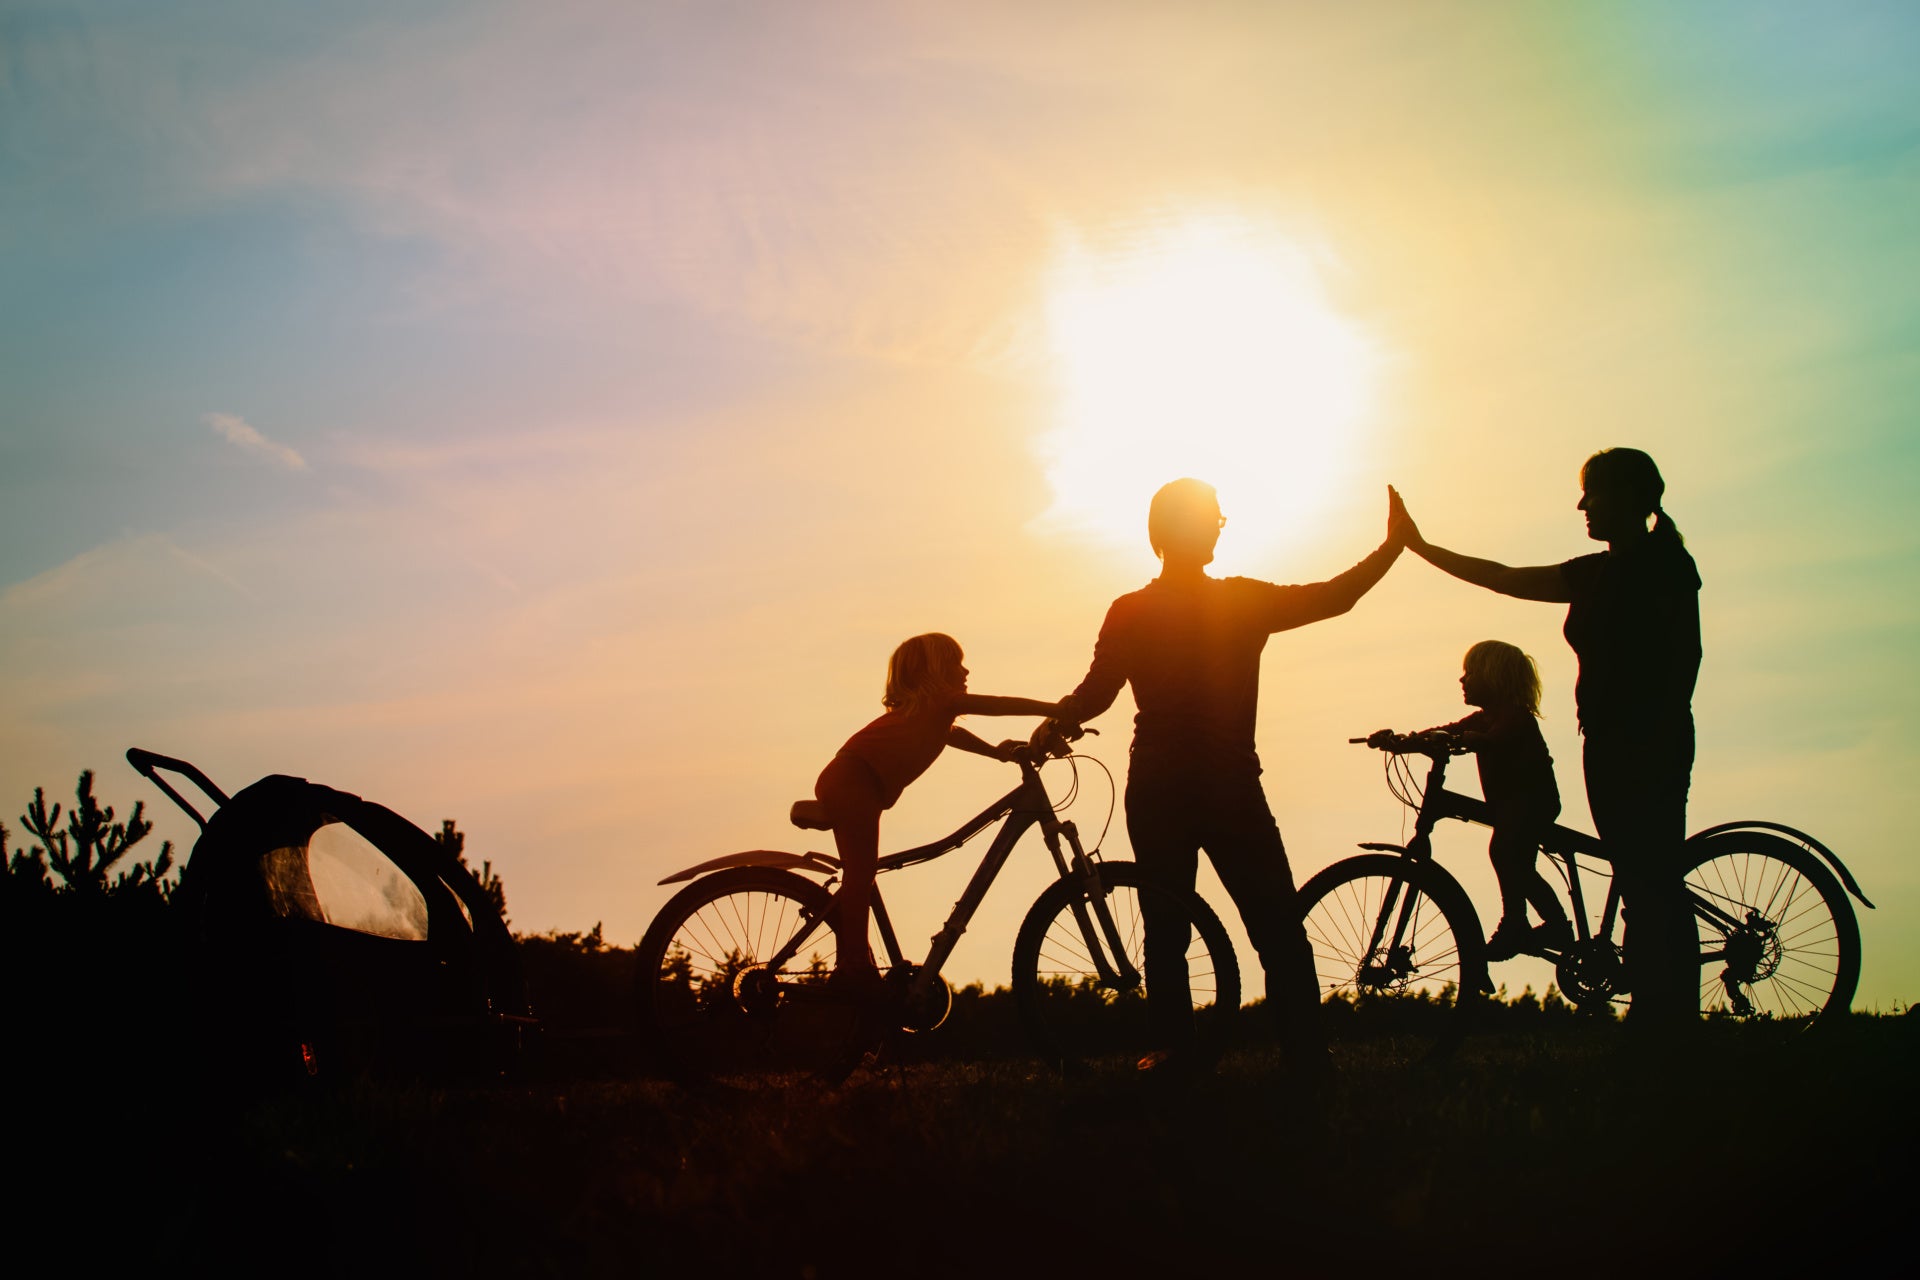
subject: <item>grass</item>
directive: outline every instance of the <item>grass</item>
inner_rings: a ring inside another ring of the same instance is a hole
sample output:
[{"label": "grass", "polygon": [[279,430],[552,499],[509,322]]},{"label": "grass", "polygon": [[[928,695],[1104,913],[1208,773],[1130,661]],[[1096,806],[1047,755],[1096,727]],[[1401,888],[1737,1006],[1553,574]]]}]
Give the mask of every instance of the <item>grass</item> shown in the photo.
[{"label": "grass", "polygon": [[1230,1054],[1215,1073],[1176,1085],[1113,1063],[1068,1080],[1031,1061],[924,1062],[858,1075],[837,1089],[780,1077],[739,1089],[690,1092],[660,1080],[556,1060],[536,1079],[455,1087],[368,1081],[238,1100],[213,1075],[182,1104],[99,1134],[77,1115],[65,1129],[98,1186],[102,1145],[122,1201],[165,1190],[168,1213],[110,1214],[73,1252],[176,1265],[240,1263],[250,1271],[587,1275],[887,1276],[1190,1272],[1371,1276],[1387,1268],[1433,1273],[1617,1274],[1650,1259],[1698,1275],[1866,1261],[1905,1228],[1916,1126],[1908,1096],[1920,1018],[1854,1016],[1807,1037],[1768,1027],[1707,1027],[1685,1047],[1636,1051],[1615,1025],[1574,1025],[1476,1038],[1444,1065],[1411,1066],[1414,1045],[1382,1037],[1341,1043],[1337,1078],[1320,1091],[1297,1088],[1272,1048]]}]

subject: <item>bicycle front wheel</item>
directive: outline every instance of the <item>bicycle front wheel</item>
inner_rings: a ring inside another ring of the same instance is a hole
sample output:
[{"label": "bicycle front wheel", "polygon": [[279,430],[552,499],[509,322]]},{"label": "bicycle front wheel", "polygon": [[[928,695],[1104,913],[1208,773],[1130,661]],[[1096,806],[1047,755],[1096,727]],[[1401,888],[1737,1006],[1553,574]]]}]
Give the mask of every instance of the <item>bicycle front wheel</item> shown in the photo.
[{"label": "bicycle front wheel", "polygon": [[[780,869],[747,867],[722,871],[698,879],[670,900],[653,921],[637,950],[636,1012],[641,1035],[662,1068],[682,1081],[787,1071],[842,1075],[858,1052],[859,1009],[830,997],[825,985],[837,959],[834,934],[823,919],[832,898],[821,885]],[[800,948],[783,964],[771,963],[798,936],[810,929]]]},{"label": "bicycle front wheel", "polygon": [[1433,1035],[1441,1048],[1458,1037],[1476,987],[1485,973],[1484,944],[1477,912],[1458,882],[1437,867],[1393,854],[1366,854],[1335,863],[1310,878],[1301,891],[1306,931],[1313,953],[1322,1002],[1346,1005],[1361,1023],[1389,1034]]},{"label": "bicycle front wheel", "polygon": [[1817,855],[1792,841],[1765,832],[1732,831],[1701,841],[1686,874],[1701,948],[1700,1007],[1705,1015],[1745,1019],[1814,1020],[1822,1015],[1848,1011],[1857,985],[1862,960],[1858,923],[1842,885]]},{"label": "bicycle front wheel", "polygon": [[[1043,1054],[1067,1067],[1108,1055],[1126,1055],[1129,1061],[1160,1047],[1149,1021],[1144,980],[1144,925],[1140,897],[1157,892],[1134,862],[1100,862],[1097,893],[1089,896],[1078,879],[1069,876],[1049,886],[1030,909],[1015,940],[1012,987],[1025,1032]],[[1191,929],[1186,957],[1197,1041],[1203,1053],[1224,1049],[1240,1006],[1240,973],[1232,943],[1220,918],[1197,892],[1184,895]]]}]

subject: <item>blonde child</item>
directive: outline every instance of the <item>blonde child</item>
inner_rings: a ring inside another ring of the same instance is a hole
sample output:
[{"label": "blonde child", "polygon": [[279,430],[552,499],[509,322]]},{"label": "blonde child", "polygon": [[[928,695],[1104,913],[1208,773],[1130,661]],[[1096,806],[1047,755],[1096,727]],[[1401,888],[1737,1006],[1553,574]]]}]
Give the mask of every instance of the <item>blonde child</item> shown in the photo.
[{"label": "blonde child", "polygon": [[[1522,953],[1571,944],[1572,928],[1555,892],[1535,867],[1542,838],[1560,811],[1560,802],[1551,758],[1538,725],[1540,682],[1532,657],[1510,644],[1490,639],[1471,646],[1463,659],[1462,700],[1479,711],[1437,730],[1457,736],[1461,748],[1477,755],[1483,796],[1491,812],[1493,830],[1488,851],[1502,892],[1502,917],[1488,940],[1488,960],[1503,960]],[[1540,913],[1542,924],[1530,930],[1526,922],[1529,903]]]},{"label": "blonde child", "polygon": [[962,714],[1059,716],[1058,704],[1023,698],[969,694],[962,650],[953,637],[930,632],[902,642],[890,657],[883,700],[885,712],[854,734],[820,773],[815,786],[816,803],[798,802],[792,816],[797,825],[831,828],[842,867],[835,928],[838,956],[833,982],[858,990],[876,987],[880,979],[868,943],[868,921],[877,860],[879,818],[948,746],[1005,761],[1023,744],[1012,740],[993,746],[953,723]]}]

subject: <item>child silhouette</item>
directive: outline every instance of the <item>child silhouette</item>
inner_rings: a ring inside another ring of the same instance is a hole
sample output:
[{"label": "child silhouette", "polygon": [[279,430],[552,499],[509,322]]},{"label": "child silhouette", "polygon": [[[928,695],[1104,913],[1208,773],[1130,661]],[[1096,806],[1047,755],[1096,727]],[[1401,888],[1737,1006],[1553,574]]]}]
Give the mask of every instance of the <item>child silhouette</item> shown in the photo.
[{"label": "child silhouette", "polygon": [[[1502,917],[1488,940],[1487,959],[1499,960],[1572,943],[1572,927],[1553,889],[1535,867],[1542,838],[1561,809],[1551,756],[1538,726],[1540,682],[1532,657],[1510,644],[1491,639],[1472,646],[1465,655],[1460,681],[1464,703],[1481,709],[1462,719],[1429,731],[1453,734],[1460,749],[1476,755],[1484,798],[1491,812],[1493,829],[1488,850],[1502,894]],[[1541,915],[1542,923],[1531,931],[1526,923],[1529,903]]]},{"label": "child silhouette", "polygon": [[820,773],[815,786],[816,803],[797,802],[792,817],[796,825],[831,828],[843,869],[833,922],[839,956],[832,982],[857,991],[876,989],[880,980],[868,941],[868,924],[878,853],[879,818],[948,746],[1000,760],[1011,760],[1024,743],[1010,740],[994,747],[953,722],[962,714],[1056,716],[1058,704],[1030,699],[968,693],[961,646],[948,634],[930,633],[908,638],[890,657],[883,699],[884,713],[854,734]]}]

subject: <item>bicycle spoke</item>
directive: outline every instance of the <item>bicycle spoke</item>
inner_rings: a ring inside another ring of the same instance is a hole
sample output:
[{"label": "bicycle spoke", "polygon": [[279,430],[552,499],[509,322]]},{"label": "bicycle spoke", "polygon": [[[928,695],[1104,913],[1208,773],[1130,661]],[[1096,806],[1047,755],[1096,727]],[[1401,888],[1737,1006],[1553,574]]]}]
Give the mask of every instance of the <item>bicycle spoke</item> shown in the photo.
[{"label": "bicycle spoke", "polygon": [[1304,924],[1314,953],[1319,987],[1326,995],[1400,994],[1440,995],[1450,984],[1458,989],[1461,971],[1460,943],[1446,914],[1412,881],[1383,874],[1352,877],[1332,885],[1307,911]]},{"label": "bicycle spoke", "polygon": [[[1109,863],[1104,871],[1105,895],[1098,903],[1086,900],[1075,882],[1057,881],[1028,914],[1016,943],[1014,985],[1021,1017],[1037,1040],[1070,1061],[1116,1051],[1132,1055],[1165,1045],[1156,1041],[1145,987],[1136,979],[1129,985],[1117,985],[1100,977],[1103,962],[1111,974],[1145,975],[1146,916],[1139,871],[1132,863]],[[1239,1010],[1238,972],[1222,925],[1195,895],[1195,915],[1189,919],[1185,954],[1189,997],[1199,1030],[1214,1024],[1199,1017],[1210,1011],[1217,1022],[1221,1007]],[[1075,913],[1076,902],[1084,912],[1091,936]]]},{"label": "bicycle spoke", "polygon": [[[1763,847],[1738,848],[1723,840],[1726,852],[1702,858],[1688,873],[1688,889],[1729,917],[1698,920],[1702,954],[1701,1007],[1710,1012],[1781,1018],[1814,1017],[1849,998],[1858,973],[1858,940],[1841,891],[1812,854],[1787,842],[1768,840]],[[1734,980],[1738,997],[1728,991],[1727,980]]]}]

